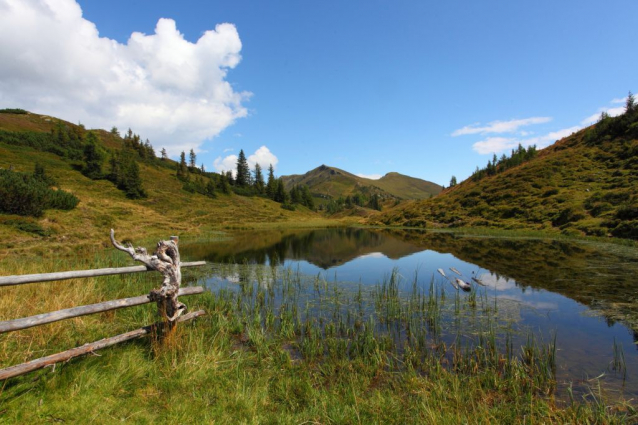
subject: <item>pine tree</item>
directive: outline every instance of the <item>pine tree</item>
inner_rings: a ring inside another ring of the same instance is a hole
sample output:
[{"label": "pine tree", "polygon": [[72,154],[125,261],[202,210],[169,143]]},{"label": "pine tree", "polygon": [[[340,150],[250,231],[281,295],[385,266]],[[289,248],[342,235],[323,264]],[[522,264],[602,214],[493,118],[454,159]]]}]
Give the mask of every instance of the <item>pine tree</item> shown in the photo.
[{"label": "pine tree", "polygon": [[450,182],[449,187],[451,187],[456,186],[457,182],[457,180],[455,176],[452,176]]},{"label": "pine tree", "polygon": [[[221,174],[221,189],[224,194],[231,194],[231,188],[230,183],[227,177],[227,175],[223,174]],[[232,178],[232,173],[231,176]]]},{"label": "pine tree", "polygon": [[277,202],[283,203],[287,203],[288,199],[288,194],[286,193],[284,184],[282,179],[280,177],[276,182],[276,190],[275,194],[274,199]]},{"label": "pine tree", "polygon": [[215,197],[215,185],[212,178],[209,178],[205,189],[206,191],[206,195],[210,197]]},{"label": "pine tree", "polygon": [[120,137],[120,135],[119,131],[117,127],[113,126],[110,132],[113,136]]},{"label": "pine tree", "polygon": [[243,187],[248,186],[250,182],[250,171],[243,149],[241,149],[239,155],[237,162],[236,175],[235,182],[236,180],[236,186]]},{"label": "pine tree", "polygon": [[188,175],[188,169],[187,169],[185,153],[183,150],[180,155],[180,163],[178,164],[177,173],[177,177],[182,180],[187,179]]},{"label": "pine tree", "polygon": [[166,160],[168,159],[167,152],[165,148],[162,148],[161,153],[161,160],[165,161]]},{"label": "pine tree", "polygon": [[259,163],[255,163],[254,178],[254,187],[258,194],[263,194],[265,190],[265,185],[262,171],[261,167]]},{"label": "pine tree", "polygon": [[229,170],[225,172],[226,180],[230,185],[235,185],[235,180],[233,177],[232,171]]},{"label": "pine tree", "polygon": [[303,202],[302,200],[303,205],[304,205],[310,209],[314,210],[315,208],[314,200],[308,186],[304,185],[303,187],[302,185],[302,196]]},{"label": "pine tree", "polygon": [[274,174],[274,169],[272,164],[270,164],[269,167],[268,174],[268,178],[266,188],[266,193],[269,198],[274,200],[277,188],[277,183]]},{"label": "pine tree", "polygon": [[195,167],[196,169],[196,155],[193,149],[191,149],[189,155],[189,166],[194,169]]},{"label": "pine tree", "polygon": [[626,107],[625,114],[629,114],[633,113],[636,108],[636,103],[635,98],[631,91],[629,91],[627,99],[625,109]]},{"label": "pine tree", "polygon": [[97,147],[97,137],[94,132],[89,132],[87,138],[87,142],[84,148],[84,156],[85,164],[82,171],[84,175],[92,179],[99,179],[103,177],[101,165],[103,158]]}]

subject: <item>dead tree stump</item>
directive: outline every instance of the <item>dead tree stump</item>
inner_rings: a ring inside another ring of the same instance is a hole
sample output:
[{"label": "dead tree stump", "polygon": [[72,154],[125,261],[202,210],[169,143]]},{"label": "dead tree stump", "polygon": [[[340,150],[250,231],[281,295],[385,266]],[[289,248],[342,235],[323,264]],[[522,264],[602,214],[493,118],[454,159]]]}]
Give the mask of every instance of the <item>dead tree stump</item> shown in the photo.
[{"label": "dead tree stump", "polygon": [[178,301],[178,293],[181,283],[180,255],[179,254],[177,237],[171,237],[171,240],[167,241],[162,240],[157,243],[156,251],[153,255],[149,255],[146,249],[142,247],[133,248],[130,243],[125,247],[116,241],[114,235],[114,230],[111,228],[110,235],[112,244],[117,249],[127,253],[136,261],[143,263],[150,270],[155,270],[161,273],[164,277],[161,288],[152,290],[148,296],[150,300],[157,303],[159,315],[171,325],[173,324],[178,317],[187,311],[186,305]]}]

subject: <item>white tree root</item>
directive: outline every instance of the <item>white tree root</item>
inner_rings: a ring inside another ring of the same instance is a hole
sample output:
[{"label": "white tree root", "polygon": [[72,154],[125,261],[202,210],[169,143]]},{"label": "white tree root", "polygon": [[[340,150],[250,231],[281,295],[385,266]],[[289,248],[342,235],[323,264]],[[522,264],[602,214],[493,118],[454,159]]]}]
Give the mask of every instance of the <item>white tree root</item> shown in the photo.
[{"label": "white tree root", "polygon": [[156,251],[153,255],[149,255],[146,249],[142,247],[135,248],[129,243],[126,247],[118,243],[115,239],[113,228],[110,232],[111,242],[115,248],[129,254],[134,260],[142,263],[150,270],[155,270],[161,273],[164,277],[161,288],[152,290],[148,296],[150,300],[156,302],[160,316],[169,322],[173,322],[181,315],[187,311],[186,305],[178,301],[178,293],[181,283],[181,277],[180,258],[177,241],[173,240],[166,241],[162,240],[157,243]]}]

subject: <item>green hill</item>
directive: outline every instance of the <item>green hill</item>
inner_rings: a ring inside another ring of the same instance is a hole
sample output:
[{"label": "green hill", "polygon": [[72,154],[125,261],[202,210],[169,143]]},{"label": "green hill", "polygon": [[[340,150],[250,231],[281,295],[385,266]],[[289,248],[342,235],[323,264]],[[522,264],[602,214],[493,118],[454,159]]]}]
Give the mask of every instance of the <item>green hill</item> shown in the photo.
[{"label": "green hill", "polygon": [[374,180],[360,177],[343,170],[325,165],[322,165],[302,175],[291,175],[282,177],[287,189],[297,185],[306,185],[314,195],[325,198],[335,198],[351,196],[357,193],[368,195],[378,194],[384,198],[409,199],[426,199],[441,192],[442,187],[434,183],[392,172],[387,174],[379,180]]},{"label": "green hill", "polygon": [[606,117],[597,124],[569,136],[523,160],[517,157],[493,164],[456,186],[447,189],[431,200],[407,202],[374,215],[367,221],[372,224],[380,224],[425,227],[452,227],[485,226],[515,229],[529,229],[559,231],[568,234],[580,234],[638,239],[638,111],[634,111],[614,118]]},{"label": "green hill", "polygon": [[[174,234],[209,235],[211,231],[232,227],[276,226],[280,223],[309,225],[326,224],[321,215],[302,207],[294,211],[283,209],[280,204],[263,197],[253,196],[225,195],[218,189],[213,198],[184,190],[187,185],[176,177],[176,162],[168,160],[136,158],[142,185],[148,196],[143,199],[130,199],[110,181],[103,179],[93,180],[82,174],[82,150],[85,145],[88,132],[83,127],[51,117],[29,113],[0,113],[0,168],[31,174],[36,163],[43,165],[47,175],[54,179],[56,187],[72,193],[80,200],[78,206],[68,211],[46,210],[43,217],[28,217],[0,213],[0,233],[5,249],[18,256],[22,250],[40,249],[45,241],[48,249],[67,251],[84,248],[87,244],[98,245],[108,242],[108,231],[113,226],[120,238],[139,241],[147,238],[154,239]],[[104,155],[102,167],[107,170],[109,157],[123,149],[124,140],[108,131],[96,130],[98,148]],[[50,138],[57,128],[64,128],[67,141],[62,145]],[[188,178],[191,183],[207,177],[190,172]]]}]

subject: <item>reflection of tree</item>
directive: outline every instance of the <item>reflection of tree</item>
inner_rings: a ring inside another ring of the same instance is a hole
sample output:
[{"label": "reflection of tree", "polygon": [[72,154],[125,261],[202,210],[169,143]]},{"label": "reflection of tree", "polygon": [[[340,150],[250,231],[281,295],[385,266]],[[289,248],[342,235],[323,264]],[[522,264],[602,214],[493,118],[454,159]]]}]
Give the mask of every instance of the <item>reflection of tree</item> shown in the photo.
[{"label": "reflection of tree", "polygon": [[391,258],[399,258],[420,251],[420,248],[393,236],[364,229],[346,228],[311,230],[296,232],[254,232],[237,234],[232,240],[216,243],[205,243],[191,244],[182,248],[190,257],[218,263],[263,264],[280,265],[287,259],[304,260],[324,269],[343,264],[360,256],[374,252],[380,252]]}]

